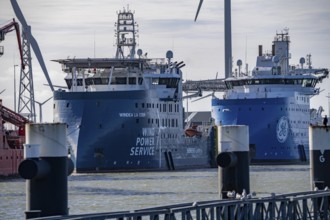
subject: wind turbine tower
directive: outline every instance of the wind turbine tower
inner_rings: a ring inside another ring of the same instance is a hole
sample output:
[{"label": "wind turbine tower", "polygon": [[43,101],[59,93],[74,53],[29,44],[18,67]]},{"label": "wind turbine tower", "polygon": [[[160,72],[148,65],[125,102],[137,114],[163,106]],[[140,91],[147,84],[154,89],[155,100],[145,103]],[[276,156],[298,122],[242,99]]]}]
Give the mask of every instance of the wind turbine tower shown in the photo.
[{"label": "wind turbine tower", "polygon": [[22,61],[25,68],[21,68],[19,90],[18,113],[28,117],[30,121],[36,122],[35,102],[34,91],[33,78],[31,56],[31,46],[47,80],[48,84],[52,91],[54,90],[52,83],[49,77],[48,72],[46,67],[39,47],[37,42],[33,36],[31,32],[31,27],[27,23],[21,10],[16,0],[11,0],[11,3],[16,16],[20,22],[22,26],[22,51],[23,57]]},{"label": "wind turbine tower", "polygon": [[[231,26],[231,0],[224,0],[224,24],[225,28],[224,32],[225,36],[225,46],[224,44],[225,50],[225,78],[231,77],[232,75],[232,45]],[[200,0],[198,8],[196,13],[195,20],[196,21],[203,2],[205,0]]]}]

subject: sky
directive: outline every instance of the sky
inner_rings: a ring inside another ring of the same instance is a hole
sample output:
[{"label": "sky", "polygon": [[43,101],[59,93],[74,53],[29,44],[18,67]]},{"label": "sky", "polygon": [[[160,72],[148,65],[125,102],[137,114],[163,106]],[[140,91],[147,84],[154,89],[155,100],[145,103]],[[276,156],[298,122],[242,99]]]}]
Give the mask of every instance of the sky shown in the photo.
[{"label": "sky", "polygon": [[[224,78],[224,0],[205,0],[196,23],[194,19],[199,0],[138,0],[99,0],[95,1],[85,0],[31,0],[27,1],[17,0],[27,22],[31,27],[33,35],[38,43],[44,58],[51,79],[54,85],[65,85],[64,80],[65,75],[61,70],[61,66],[51,60],[67,58],[102,57],[113,57],[116,51],[114,33],[114,23],[117,18],[117,11],[121,10],[128,5],[131,10],[135,12],[135,19],[139,26],[139,48],[148,53],[149,58],[160,58],[165,56],[167,50],[172,50],[174,54],[174,60],[185,62],[186,66],[182,69],[184,79],[199,80],[215,78],[218,71],[218,78]],[[258,50],[258,45],[263,45],[264,51],[270,51],[273,38],[276,33],[288,27],[291,40],[290,50],[291,56],[290,64],[294,65],[299,64],[300,57],[304,57],[308,54],[312,54],[312,65],[316,68],[330,68],[330,0],[274,0],[270,1],[260,0],[232,0],[232,52],[234,64],[233,69],[238,68],[234,65],[238,59],[248,64],[251,71],[254,67]],[[0,46],[4,46],[4,55],[0,57],[0,91],[5,90],[0,96],[5,106],[14,109],[14,65],[20,64],[16,35],[12,32],[7,34],[4,41],[0,42]],[[32,62],[35,97],[35,101],[42,102],[53,96],[50,88],[44,85],[47,81],[32,51]],[[322,104],[326,115],[329,111],[327,96],[330,92],[330,79],[325,79],[320,86],[323,91],[319,96],[311,98],[311,108],[317,108]],[[9,0],[0,0],[0,26],[7,24],[15,15]],[[210,97],[193,103],[189,100],[188,111],[210,111],[211,107]],[[43,106],[43,116],[44,122],[52,122],[52,99]],[[19,68],[16,68],[17,90],[18,95],[18,88]],[[36,105],[37,119],[39,116],[38,104]],[[222,94],[216,94],[219,98]]]}]

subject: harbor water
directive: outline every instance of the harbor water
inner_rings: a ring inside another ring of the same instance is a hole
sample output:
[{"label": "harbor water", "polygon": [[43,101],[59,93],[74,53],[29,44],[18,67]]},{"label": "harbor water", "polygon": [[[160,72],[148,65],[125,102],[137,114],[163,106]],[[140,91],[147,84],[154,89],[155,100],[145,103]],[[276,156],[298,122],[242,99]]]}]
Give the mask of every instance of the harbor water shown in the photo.
[{"label": "harbor water", "polygon": [[[219,198],[218,191],[218,176],[217,169],[197,169],[199,170],[163,172],[110,173],[94,174],[75,174],[69,177],[69,214],[76,214],[117,211],[132,210],[149,207],[197,201],[214,200]],[[250,166],[250,192],[256,192],[257,197],[269,196],[272,192],[277,194],[306,191],[311,190],[310,177],[310,167],[307,165],[294,165],[286,166]],[[25,180],[18,178],[0,180],[0,219],[25,219]]]}]

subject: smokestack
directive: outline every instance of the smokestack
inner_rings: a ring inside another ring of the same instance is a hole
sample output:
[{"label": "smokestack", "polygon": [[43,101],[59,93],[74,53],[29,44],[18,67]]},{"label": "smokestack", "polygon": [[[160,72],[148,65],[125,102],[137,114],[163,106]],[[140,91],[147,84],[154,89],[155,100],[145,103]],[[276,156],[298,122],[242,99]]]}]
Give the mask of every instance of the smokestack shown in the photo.
[{"label": "smokestack", "polygon": [[262,50],[262,45],[259,45],[259,56],[262,56],[262,52],[263,48]]}]

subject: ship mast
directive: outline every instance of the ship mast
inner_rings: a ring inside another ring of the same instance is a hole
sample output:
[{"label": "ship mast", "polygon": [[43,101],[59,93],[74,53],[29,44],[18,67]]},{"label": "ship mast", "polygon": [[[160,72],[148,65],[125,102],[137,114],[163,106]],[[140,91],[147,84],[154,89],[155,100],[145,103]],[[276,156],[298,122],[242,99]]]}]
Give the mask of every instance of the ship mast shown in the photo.
[{"label": "ship mast", "polygon": [[134,20],[134,14],[130,11],[128,6],[126,10],[124,7],[123,11],[121,11],[117,12],[118,16],[118,19],[115,25],[117,28],[115,35],[117,39],[116,45],[117,44],[116,58],[120,59],[126,59],[124,58],[133,59],[135,56],[136,39],[138,31],[136,28],[138,26],[136,22]]}]

